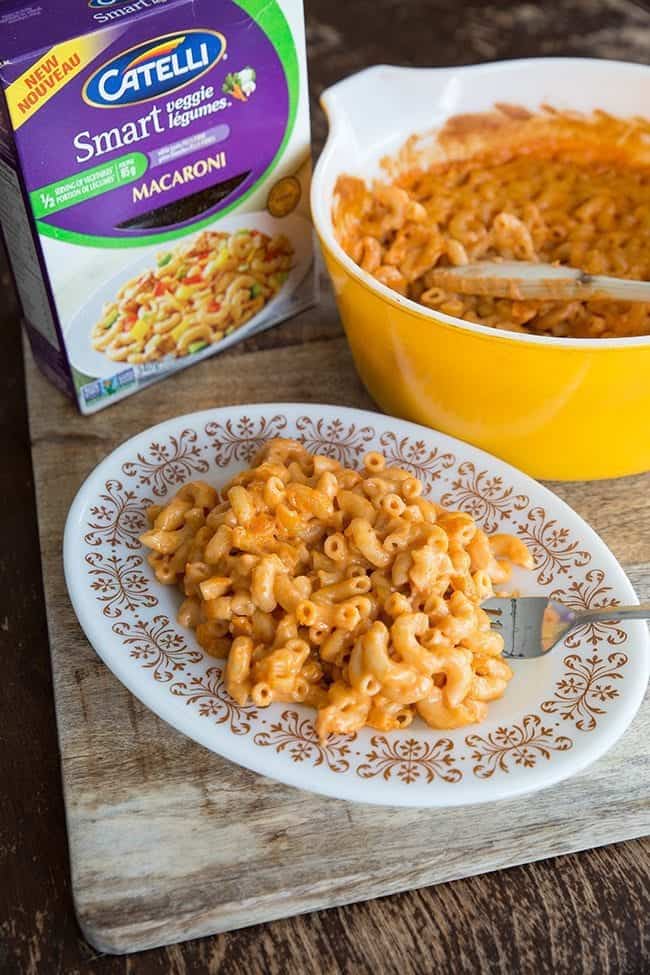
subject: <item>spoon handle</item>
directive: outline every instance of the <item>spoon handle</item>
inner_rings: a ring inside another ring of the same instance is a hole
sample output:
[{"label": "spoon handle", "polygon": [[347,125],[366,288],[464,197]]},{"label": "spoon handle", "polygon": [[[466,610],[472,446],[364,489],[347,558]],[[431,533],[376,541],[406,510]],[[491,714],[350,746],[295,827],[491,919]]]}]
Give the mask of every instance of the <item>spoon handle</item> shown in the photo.
[{"label": "spoon handle", "polygon": [[481,262],[455,267],[435,268],[431,273],[432,285],[458,293],[511,298],[515,300],[614,300],[632,302],[650,302],[650,282],[599,275],[590,275],[578,269],[563,266],[514,261]]}]

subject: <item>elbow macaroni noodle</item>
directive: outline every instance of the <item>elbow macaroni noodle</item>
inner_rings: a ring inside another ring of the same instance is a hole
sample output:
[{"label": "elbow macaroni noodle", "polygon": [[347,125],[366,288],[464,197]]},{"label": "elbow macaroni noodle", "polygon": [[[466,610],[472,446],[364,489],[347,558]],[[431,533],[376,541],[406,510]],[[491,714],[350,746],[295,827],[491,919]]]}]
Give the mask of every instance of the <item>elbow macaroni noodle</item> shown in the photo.
[{"label": "elbow macaroni noodle", "polygon": [[203,482],[186,483],[166,505],[149,508],[150,529],[140,539],[151,550],[148,559],[160,583],[179,585],[184,597],[178,621],[195,629],[198,642],[210,655],[227,658],[224,674],[226,689],[235,702],[263,707],[275,701],[303,703],[317,710],[316,727],[319,736],[353,733],[365,725],[385,731],[407,727],[417,714],[433,728],[454,728],[485,719],[489,702],[501,696],[513,674],[502,656],[503,642],[479,604],[511,573],[511,563],[530,568],[533,561],[523,542],[509,535],[486,536],[468,513],[447,510],[422,497],[422,483],[405,470],[388,466],[381,453],[366,454],[363,472],[343,468],[335,459],[310,453],[295,440],[269,440],[252,467],[233,478],[220,499],[216,489]]},{"label": "elbow macaroni noodle", "polygon": [[189,243],[158,255],[158,266],[125,283],[120,289],[115,300],[106,304],[101,320],[95,324],[92,333],[92,346],[113,360],[136,364],[156,361],[168,355],[179,357],[194,353],[221,340],[258,313],[280,289],[292,266],[293,248],[284,234],[272,238],[257,230],[244,230],[231,234],[207,230]]},{"label": "elbow macaroni noodle", "polygon": [[[370,188],[362,179],[342,175],[337,181],[333,211],[334,232],[347,254],[380,282],[431,309],[476,323],[514,331],[562,337],[620,337],[650,334],[650,304],[609,301],[539,301],[467,295],[444,290],[431,279],[433,270],[483,260],[503,259],[566,264],[591,273],[650,280],[650,169],[647,146],[650,124],[640,119],[619,120],[598,112],[593,118],[583,119],[548,111],[548,115],[499,118],[497,113],[457,118],[456,130],[465,122],[470,140],[492,128],[510,133],[511,144],[501,143],[494,136],[473,153],[472,144],[447,158],[426,166],[406,145],[397,164],[384,163],[392,182],[375,181]],[[624,147],[641,145],[637,158]]]}]

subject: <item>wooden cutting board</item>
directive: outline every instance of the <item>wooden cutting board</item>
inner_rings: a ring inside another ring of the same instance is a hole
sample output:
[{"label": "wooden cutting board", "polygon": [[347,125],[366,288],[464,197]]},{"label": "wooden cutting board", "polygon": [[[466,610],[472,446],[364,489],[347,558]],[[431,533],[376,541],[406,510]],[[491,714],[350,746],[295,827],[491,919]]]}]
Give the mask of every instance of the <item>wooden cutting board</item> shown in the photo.
[{"label": "wooden cutting board", "polygon": [[[308,401],[374,408],[357,377],[327,288],[319,307],[91,417],[82,417],[40,374],[26,353],[31,437],[75,905],[84,934],[100,951],[125,953],[295,914],[451,880],[648,833],[650,698],[630,728],[610,753],[578,776],[546,791],[511,801],[446,811],[370,807],[319,797],[277,784],[223,760],[164,724],[125,689],[97,657],[80,630],[66,594],[60,553],[67,509],[84,478],[119,443],[143,429],[179,413],[248,402]],[[641,598],[650,599],[650,474],[615,481],[551,486],[600,532],[626,568]]]}]

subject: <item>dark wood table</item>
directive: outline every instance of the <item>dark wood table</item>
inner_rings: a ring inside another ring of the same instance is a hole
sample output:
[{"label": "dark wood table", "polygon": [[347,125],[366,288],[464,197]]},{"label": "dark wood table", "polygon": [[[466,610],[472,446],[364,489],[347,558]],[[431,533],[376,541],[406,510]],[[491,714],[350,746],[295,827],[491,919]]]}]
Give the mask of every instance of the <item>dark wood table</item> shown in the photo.
[{"label": "dark wood table", "polygon": [[[74,917],[69,885],[64,812],[61,793],[34,503],[18,314],[5,261],[0,266],[0,320],[5,338],[0,366],[2,389],[1,427],[4,456],[0,469],[4,547],[0,565],[0,782],[0,973],[21,973],[197,973],[302,975],[306,973],[425,972],[480,973],[639,973],[650,970],[650,840],[639,840],[384,899],[318,913],[128,957],[99,957],[82,939]],[[453,64],[535,55],[583,55],[646,61],[650,47],[650,15],[628,0],[560,0],[550,7],[542,2],[508,3],[366,0],[346,4],[306,0],[315,151],[320,150],[325,134],[325,120],[316,102],[321,89],[362,66],[382,62],[418,65]],[[289,345],[305,338],[287,324],[263,335],[263,344]],[[226,353],[234,357],[254,347],[254,339]]]}]

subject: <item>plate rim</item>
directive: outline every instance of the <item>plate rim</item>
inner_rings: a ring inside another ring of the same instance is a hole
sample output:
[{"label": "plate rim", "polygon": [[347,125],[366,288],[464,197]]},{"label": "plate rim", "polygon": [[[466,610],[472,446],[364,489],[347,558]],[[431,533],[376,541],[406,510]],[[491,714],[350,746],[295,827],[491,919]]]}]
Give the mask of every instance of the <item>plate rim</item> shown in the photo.
[{"label": "plate rim", "polygon": [[94,480],[101,482],[115,455],[171,424],[180,427],[192,424],[200,427],[210,421],[232,419],[233,410],[239,413],[282,411],[295,414],[321,412],[356,421],[372,418],[395,422],[406,433],[411,432],[434,438],[440,446],[461,446],[473,453],[475,458],[495,462],[516,479],[522,478],[536,485],[536,498],[552,498],[553,506],[579,523],[584,538],[606,553],[620,574],[620,586],[631,603],[638,604],[639,600],[624,569],[601,537],[570,505],[539,481],[505,461],[474,445],[431,428],[376,411],[325,403],[293,402],[263,403],[214,407],[170,417],[140,431],[119,444],[85,476],[72,502],[66,520],[63,538],[63,565],[66,588],[77,619],[92,649],[127,690],[176,731],[197,742],[218,756],[275,782],[292,786],[306,792],[359,803],[397,808],[448,808],[484,804],[534,793],[578,774],[609,751],[631,724],[643,701],[650,674],[650,632],[642,620],[633,628],[641,638],[634,655],[643,656],[646,665],[634,700],[594,738],[582,739],[583,747],[567,769],[565,763],[538,767],[535,783],[529,784],[522,778],[520,787],[515,780],[491,781],[488,795],[463,797],[468,783],[458,784],[459,792],[451,792],[450,784],[441,782],[440,794],[423,800],[416,794],[400,793],[397,801],[390,801],[378,792],[376,783],[365,779],[362,787],[350,789],[345,776],[335,782],[327,778],[306,784],[304,772],[300,766],[289,765],[278,774],[265,768],[264,755],[253,752],[244,763],[238,753],[236,735],[226,735],[216,751],[210,741],[212,724],[194,726],[192,721],[175,720],[178,713],[172,702],[157,693],[155,684],[141,683],[133,679],[134,671],[118,656],[113,656],[95,643],[90,634],[96,624],[92,607],[83,591],[80,573],[73,575],[74,549],[80,542],[81,515],[85,508],[85,497]]}]

